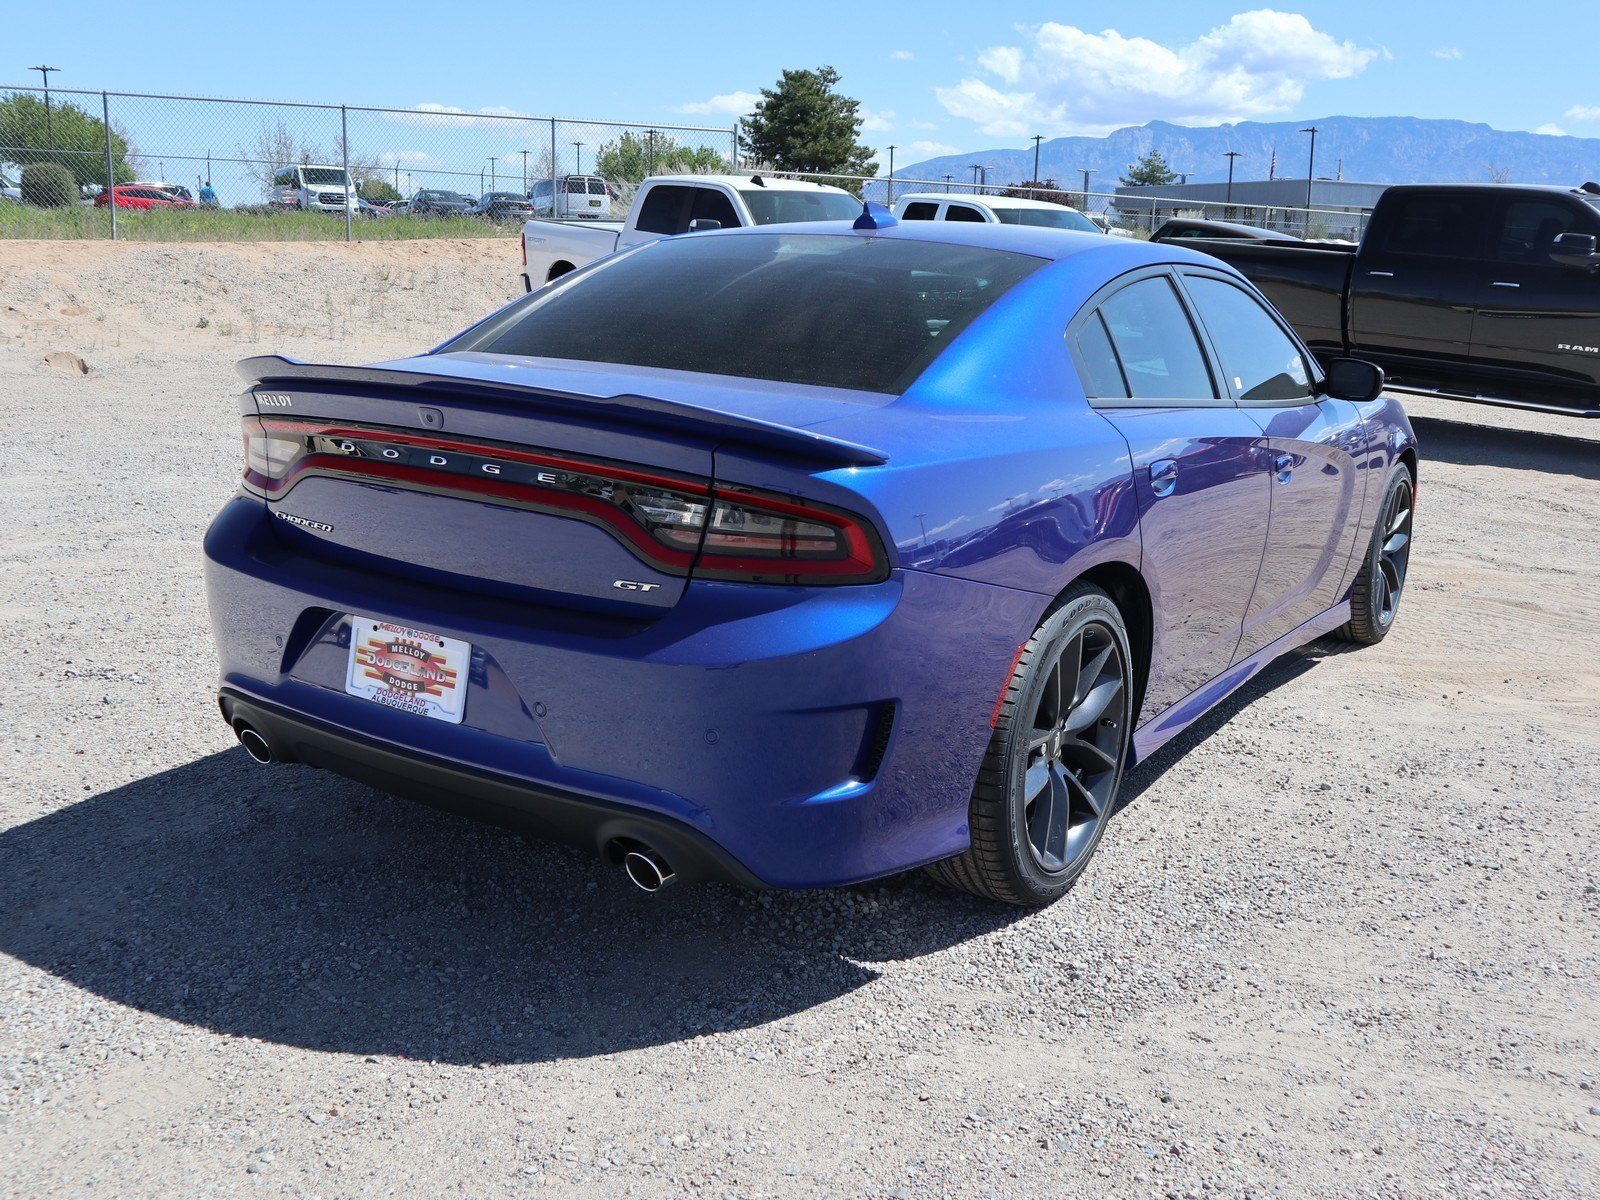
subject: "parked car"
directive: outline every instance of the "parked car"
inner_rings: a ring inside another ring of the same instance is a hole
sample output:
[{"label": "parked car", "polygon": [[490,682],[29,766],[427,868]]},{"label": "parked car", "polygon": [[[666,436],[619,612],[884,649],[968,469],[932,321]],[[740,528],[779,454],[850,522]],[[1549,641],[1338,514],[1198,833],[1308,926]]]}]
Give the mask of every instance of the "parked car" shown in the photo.
[{"label": "parked car", "polygon": [[388,204],[372,202],[358,196],[357,201],[360,214],[370,218],[383,218],[390,216],[390,209]]},{"label": "parked car", "polygon": [[198,208],[196,204],[170,192],[144,184],[120,184],[113,187],[109,196],[103,189],[93,200],[94,207],[106,207],[113,197],[117,208],[144,210],[171,208],[184,209]]},{"label": "parked car", "polygon": [[274,173],[272,203],[284,209],[342,214],[348,211],[353,214],[360,208],[356,185],[343,165],[299,164],[280,169]]},{"label": "parked car", "polygon": [[1413,185],[1392,187],[1381,193],[1359,245],[1186,238],[1182,242],[1238,267],[1269,296],[1319,357],[1359,354],[1385,367],[1397,385],[1460,399],[1593,416],[1600,411],[1600,184],[1576,189],[1498,185]]},{"label": "parked car", "polygon": [[522,281],[525,292],[622,248],[691,231],[811,221],[854,220],[862,211],[861,202],[843,189],[808,182],[752,176],[669,175],[646,178],[636,193],[624,222],[531,220],[524,225]]},{"label": "parked car", "polygon": [[436,189],[424,189],[415,193],[405,207],[411,215],[424,216],[457,216],[469,214],[474,202],[459,192]]},{"label": "parked car", "polygon": [[18,203],[22,203],[22,198],[19,180],[21,175],[14,177],[0,169],[0,201],[6,201]]},{"label": "parked car", "polygon": [[1192,239],[1221,239],[1280,242],[1301,242],[1301,238],[1291,233],[1238,223],[1198,218],[1175,218],[1165,221],[1153,234],[1151,240],[1168,242]]},{"label": "parked car", "polygon": [[[612,194],[607,184],[601,177],[593,175],[564,175],[553,180],[541,179],[533,182],[528,198],[535,216],[563,219],[610,219]],[[556,200],[552,203],[552,189]]]},{"label": "parked car", "polygon": [[1045,201],[1005,196],[946,193],[912,193],[896,198],[893,211],[900,220],[946,221],[1011,224],[1101,233],[1098,226],[1081,212],[1068,206]]},{"label": "parked car", "polygon": [[1418,452],[1376,366],[1341,358],[1323,371],[1261,296],[1232,268],[1178,247],[995,223],[895,222],[880,205],[852,225],[758,226],[639,244],[513,303],[430,352],[373,367],[325,366],[269,356],[242,361],[245,477],[205,536],[207,590],[221,663],[220,711],[256,760],[303,762],[448,807],[485,808],[599,850],[649,891],[680,876],[794,888],[846,884],[930,864],[943,881],[1010,903],[1055,900],[1083,871],[1116,807],[1121,774],[1236,692],[1277,655],[1328,632],[1372,644],[1391,629],[1406,581]]},{"label": "parked car", "polygon": [[508,221],[523,222],[534,216],[534,209],[528,198],[518,193],[504,192],[492,192],[479,199],[472,209],[473,214],[494,221]]},{"label": "parked car", "polygon": [[180,184],[158,181],[136,181],[135,186],[154,189],[168,194],[176,199],[181,200],[189,204],[198,204],[191,190]]}]

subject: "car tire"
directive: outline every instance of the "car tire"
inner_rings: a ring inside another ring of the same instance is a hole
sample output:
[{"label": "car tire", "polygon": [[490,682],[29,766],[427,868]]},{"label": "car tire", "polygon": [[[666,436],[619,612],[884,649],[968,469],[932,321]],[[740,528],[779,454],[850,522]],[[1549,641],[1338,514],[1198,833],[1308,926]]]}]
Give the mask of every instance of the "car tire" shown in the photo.
[{"label": "car tire", "polygon": [[1394,622],[1408,573],[1414,510],[1415,480],[1405,463],[1397,463],[1390,474],[1361,568],[1352,586],[1350,620],[1336,631],[1336,636],[1346,641],[1364,645],[1376,644],[1385,638]]},{"label": "car tire", "polygon": [[1133,662],[1124,618],[1109,596],[1094,586],[1080,585],[1061,598],[1021,651],[998,708],[993,731],[969,804],[970,846],[963,854],[931,865],[928,870],[938,881],[982,897],[1014,905],[1041,906],[1059,899],[1076,883],[1102,838],[1116,803],[1132,727]]}]

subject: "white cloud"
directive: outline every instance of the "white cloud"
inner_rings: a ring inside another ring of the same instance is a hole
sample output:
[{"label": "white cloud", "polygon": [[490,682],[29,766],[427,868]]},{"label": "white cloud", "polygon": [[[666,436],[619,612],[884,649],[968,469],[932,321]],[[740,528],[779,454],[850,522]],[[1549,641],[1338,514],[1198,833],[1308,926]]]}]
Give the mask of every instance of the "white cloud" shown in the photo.
[{"label": "white cloud", "polygon": [[892,131],[896,115],[893,110],[873,110],[863,106],[859,110],[859,115],[861,119],[861,131],[867,133],[879,133]]},{"label": "white cloud", "polygon": [[1457,47],[1445,47],[1430,51],[1431,55],[1436,58],[1449,61],[1460,61],[1463,57],[1463,52]]},{"label": "white cloud", "polygon": [[1567,119],[1578,122],[1591,122],[1600,121],[1600,105],[1574,105],[1564,114]]},{"label": "white cloud", "polygon": [[413,110],[384,110],[380,113],[386,120],[405,125],[434,128],[491,127],[499,126],[511,131],[521,129],[517,123],[498,119],[510,117],[528,117],[525,113],[503,106],[488,106],[473,110],[429,102],[417,105]]},{"label": "white cloud", "polygon": [[917,140],[900,149],[904,156],[904,161],[912,162],[959,153],[959,147],[932,140]]},{"label": "white cloud", "polygon": [[736,91],[730,93],[715,95],[704,101],[689,103],[677,106],[675,111],[686,114],[741,117],[752,113],[761,98],[758,94],[745,91]]},{"label": "white cloud", "polygon": [[891,60],[896,61],[912,61],[915,57],[913,52],[906,50],[894,50],[890,56]]},{"label": "white cloud", "polygon": [[1036,132],[1102,134],[1120,126],[1158,119],[1204,124],[1243,120],[1286,111],[1300,102],[1307,84],[1356,76],[1379,54],[1316,30],[1303,15],[1264,9],[1239,14],[1189,44],[1174,48],[1109,30],[1096,34],[1054,22],[1025,30],[1027,47],[995,46],[979,54],[979,63],[1002,87],[976,77],[935,90],[940,103],[952,114],[975,122],[986,135],[1029,136]]},{"label": "white cloud", "polygon": [[1552,123],[1546,123],[1535,128],[1533,132],[1536,134],[1550,136],[1567,136],[1567,131],[1559,125]]}]

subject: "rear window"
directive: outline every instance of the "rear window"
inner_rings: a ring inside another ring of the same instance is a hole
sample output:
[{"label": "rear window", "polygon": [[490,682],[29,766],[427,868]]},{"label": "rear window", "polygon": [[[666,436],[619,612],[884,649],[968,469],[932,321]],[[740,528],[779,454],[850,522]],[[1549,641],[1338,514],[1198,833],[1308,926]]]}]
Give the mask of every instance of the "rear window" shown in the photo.
[{"label": "rear window", "polygon": [[948,343],[1009,288],[1044,264],[1042,259],[1004,251],[850,235],[773,235],[750,236],[699,235],[655,243],[603,262],[566,282],[533,294],[493,323],[450,344],[444,349],[599,362],[888,393],[902,393]]},{"label": "rear window", "polygon": [[762,225],[841,220],[855,220],[862,212],[861,203],[847,194],[831,191],[783,190],[752,187],[740,190],[740,194],[751,214],[754,225]]}]

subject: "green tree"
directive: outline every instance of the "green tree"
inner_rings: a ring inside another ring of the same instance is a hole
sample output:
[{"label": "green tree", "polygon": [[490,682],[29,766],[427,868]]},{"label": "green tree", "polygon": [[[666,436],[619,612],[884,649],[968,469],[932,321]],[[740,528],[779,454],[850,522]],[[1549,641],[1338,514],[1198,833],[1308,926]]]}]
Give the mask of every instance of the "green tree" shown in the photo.
[{"label": "green tree", "polygon": [[770,163],[775,169],[829,175],[866,175],[875,173],[874,150],[856,141],[862,124],[858,102],[834,91],[841,77],[833,68],[825,66],[815,70],[785,70],[775,87],[763,89],[754,113],[744,121],[740,147],[757,162]]},{"label": "green tree", "polygon": [[1130,168],[1129,173],[1120,179],[1123,186],[1169,186],[1177,182],[1179,176],[1171,170],[1163,155],[1158,151],[1153,150],[1143,156]]},{"label": "green tree", "polygon": [[20,188],[22,198],[25,203],[48,208],[70,208],[77,202],[78,192],[77,183],[69,170],[54,162],[35,162],[24,166],[21,173]]},{"label": "green tree", "polygon": [[370,203],[387,203],[403,199],[400,192],[390,183],[379,178],[369,177],[358,185],[358,195]]},{"label": "green tree", "polygon": [[[106,172],[106,126],[73,103],[52,98],[48,114],[42,99],[28,93],[0,94],[0,147],[6,147],[0,154],[22,166],[47,162],[59,164],[71,173],[76,185],[104,185]],[[130,182],[136,177],[127,161],[129,149],[126,137],[114,127],[110,133],[114,182]]]},{"label": "green tree", "polygon": [[595,173],[608,180],[621,183],[636,183],[653,174],[711,173],[729,168],[726,159],[713,148],[685,146],[661,131],[647,131],[641,135],[626,130],[618,138],[601,145],[597,155]]}]

